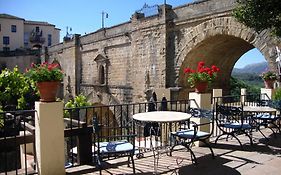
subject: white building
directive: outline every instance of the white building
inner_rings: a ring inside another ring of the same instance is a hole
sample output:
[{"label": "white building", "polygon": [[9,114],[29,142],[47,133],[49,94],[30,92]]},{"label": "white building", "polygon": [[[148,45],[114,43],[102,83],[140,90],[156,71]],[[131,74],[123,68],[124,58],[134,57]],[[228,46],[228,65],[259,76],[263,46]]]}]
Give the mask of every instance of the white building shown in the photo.
[{"label": "white building", "polygon": [[14,16],[6,14],[0,14],[0,51],[12,51],[18,49],[26,49],[39,48],[53,45],[59,43],[60,35],[60,29],[56,28],[55,29],[55,25],[45,22],[35,21],[28,21],[24,19]]}]

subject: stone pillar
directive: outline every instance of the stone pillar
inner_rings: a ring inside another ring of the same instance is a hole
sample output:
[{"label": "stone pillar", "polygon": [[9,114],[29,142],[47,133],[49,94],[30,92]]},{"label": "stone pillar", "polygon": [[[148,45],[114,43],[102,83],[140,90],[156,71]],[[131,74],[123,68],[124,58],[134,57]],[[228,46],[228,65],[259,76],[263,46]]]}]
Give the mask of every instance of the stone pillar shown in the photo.
[{"label": "stone pillar", "polygon": [[241,103],[244,104],[246,100],[246,98],[247,92],[245,88],[242,88],[240,92],[242,93],[240,93],[241,95]]},{"label": "stone pillar", "polygon": [[269,99],[265,96],[263,95],[261,96],[262,100],[271,100],[273,96],[275,89],[261,88],[261,94],[266,94],[269,98]]},{"label": "stone pillar", "polygon": [[[222,97],[222,89],[213,89],[213,98],[215,97]],[[214,103],[218,102],[220,105],[222,101],[222,98],[219,98],[215,100],[214,99],[211,100],[213,100],[212,103],[213,105],[217,105]]]},{"label": "stone pillar", "polygon": [[36,153],[38,161],[38,173],[42,175],[65,175],[65,170],[64,163],[65,165],[64,146],[64,134],[63,111],[63,103],[61,102],[43,103],[45,102],[35,102],[35,108],[37,112],[35,118],[35,123],[36,145]]},{"label": "stone pillar", "polygon": [[[198,105],[197,107],[196,104],[192,103],[191,102],[191,106],[192,108],[196,108],[198,107],[202,109],[203,109],[211,110],[211,94],[209,93],[202,93],[190,92],[189,95],[189,99],[194,99]],[[205,123],[207,123],[211,121],[207,118],[202,118],[192,117],[190,120],[198,124]],[[202,125],[204,126],[199,126],[198,131],[210,132],[210,125]],[[195,142],[195,146],[202,146],[205,144],[202,142]]]},{"label": "stone pillar", "polygon": [[191,102],[191,107],[195,108],[199,108],[197,107],[204,109],[211,110],[211,94],[209,93],[202,93],[190,92],[189,95],[189,99],[193,99],[195,100],[198,106],[196,106],[196,104],[192,103]]}]

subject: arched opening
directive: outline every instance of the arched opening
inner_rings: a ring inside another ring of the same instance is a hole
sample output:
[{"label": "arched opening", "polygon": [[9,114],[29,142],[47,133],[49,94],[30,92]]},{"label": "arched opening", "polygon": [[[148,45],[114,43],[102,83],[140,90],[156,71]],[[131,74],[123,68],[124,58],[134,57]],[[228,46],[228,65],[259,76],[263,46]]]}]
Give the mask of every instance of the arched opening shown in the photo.
[{"label": "arched opening", "polygon": [[265,58],[260,51],[256,48],[255,48],[253,49],[252,49],[247,52],[241,56],[239,60],[235,63],[234,68],[241,69],[246,68],[244,67],[250,64],[263,63],[267,62],[266,61]]},{"label": "arched opening", "polygon": [[196,45],[185,57],[180,68],[179,73],[179,86],[180,86],[186,89],[189,88],[188,84],[186,80],[186,76],[183,72],[184,68],[189,67],[195,70],[199,61],[204,61],[207,66],[215,65],[217,66],[222,70],[218,74],[217,80],[212,84],[212,88],[219,88],[223,89],[224,93],[228,93],[230,86],[229,86],[231,74],[235,64],[240,58],[243,54],[255,47],[253,45],[240,38],[232,36],[226,35],[215,35],[204,40]]},{"label": "arched opening", "polygon": [[269,70],[268,62],[266,61],[264,56],[262,54],[258,49],[254,48],[243,54],[235,64],[231,76],[235,79],[232,79],[232,95],[238,95],[241,87],[237,86],[242,86],[243,88],[247,88],[247,92],[252,93],[256,93],[260,92],[260,88],[264,87],[264,83],[260,75],[264,72],[268,70]]}]

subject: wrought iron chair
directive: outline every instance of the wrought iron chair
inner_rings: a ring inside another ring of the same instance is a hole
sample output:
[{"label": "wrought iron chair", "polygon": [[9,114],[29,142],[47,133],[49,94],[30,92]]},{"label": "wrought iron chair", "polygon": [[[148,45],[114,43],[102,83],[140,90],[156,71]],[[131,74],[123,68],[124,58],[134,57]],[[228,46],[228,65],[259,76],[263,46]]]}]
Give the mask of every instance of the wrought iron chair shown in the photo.
[{"label": "wrought iron chair", "polygon": [[222,133],[216,138],[215,143],[217,143],[217,142],[221,136],[226,135],[226,140],[228,140],[229,136],[231,136],[236,139],[239,143],[241,147],[242,150],[243,148],[241,141],[240,141],[237,136],[243,134],[244,134],[249,138],[251,146],[253,143],[251,135],[252,130],[256,128],[256,127],[255,123],[251,120],[251,116],[247,115],[244,115],[243,110],[243,106],[241,107],[223,105],[219,105],[217,102],[216,107],[216,124],[219,129]]},{"label": "wrought iron chair", "polygon": [[[135,153],[135,134],[133,134],[134,127],[134,123],[128,124],[125,126],[117,128],[109,128],[108,126],[100,124],[97,117],[94,114],[93,120],[93,124],[94,142],[96,147],[95,150],[95,159],[99,169],[101,175],[102,167],[102,163],[105,159],[109,160],[121,157],[128,157],[128,168],[130,165],[130,159],[131,161],[134,175],[135,173],[135,166],[133,157]],[[111,130],[120,130],[120,132],[114,132],[117,134],[110,134],[106,135],[105,136],[104,131],[108,131]]]},{"label": "wrought iron chair", "polygon": [[[194,142],[199,141],[203,142],[210,150],[213,158],[214,158],[214,153],[209,141],[208,141],[213,132],[214,123],[213,116],[213,111],[206,110],[195,108],[190,108],[190,112],[193,118],[194,117],[207,118],[211,120],[208,122],[198,124],[190,120],[180,126],[180,130],[176,132],[172,132],[171,135],[173,141],[174,139],[174,144],[171,148],[170,151],[170,155],[172,155],[172,152],[177,145],[181,145],[185,147],[190,152],[191,156],[192,163],[197,164],[197,160],[195,155],[192,149]],[[210,132],[200,131],[198,127],[207,126],[205,125],[210,125]]]},{"label": "wrought iron chair", "polygon": [[[257,125],[257,128],[264,137],[268,140],[268,138],[264,135],[260,129],[260,127],[263,127],[268,128],[271,130],[275,138],[277,132],[281,133],[280,125],[279,120],[281,119],[280,115],[277,114],[277,111],[273,113],[263,112],[253,114],[252,118],[254,119]],[[280,110],[280,102],[277,101],[277,102],[269,100],[263,100],[261,104],[260,102],[260,106],[267,107],[275,108],[276,110]],[[274,127],[277,130],[275,131],[274,132]]]}]

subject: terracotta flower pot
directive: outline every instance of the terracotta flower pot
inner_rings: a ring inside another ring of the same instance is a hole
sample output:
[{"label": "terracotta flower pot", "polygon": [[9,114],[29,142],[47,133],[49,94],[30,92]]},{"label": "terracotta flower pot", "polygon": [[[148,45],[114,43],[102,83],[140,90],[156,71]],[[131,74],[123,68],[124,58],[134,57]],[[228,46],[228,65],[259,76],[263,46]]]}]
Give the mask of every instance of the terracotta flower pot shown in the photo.
[{"label": "terracotta flower pot", "polygon": [[56,97],[57,91],[59,87],[60,82],[58,81],[49,81],[47,82],[38,82],[37,85],[40,95],[40,101],[43,102],[52,102],[56,101]]},{"label": "terracotta flower pot", "polygon": [[275,80],[264,80],[265,88],[269,89],[273,89],[274,88],[274,84]]},{"label": "terracotta flower pot", "polygon": [[207,90],[208,84],[208,82],[197,82],[195,85],[195,92],[199,93],[203,93]]}]

